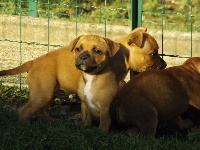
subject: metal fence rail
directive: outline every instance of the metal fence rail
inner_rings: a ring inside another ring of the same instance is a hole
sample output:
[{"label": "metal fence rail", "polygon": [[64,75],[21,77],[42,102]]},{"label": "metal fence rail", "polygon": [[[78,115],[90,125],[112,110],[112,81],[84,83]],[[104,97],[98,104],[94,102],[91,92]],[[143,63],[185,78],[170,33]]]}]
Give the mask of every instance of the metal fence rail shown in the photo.
[{"label": "metal fence rail", "polygon": [[[159,44],[160,48],[160,53],[164,56],[187,57],[200,56],[200,40],[199,42],[200,36],[200,4],[199,0],[182,0],[178,1],[168,0],[156,0],[152,1],[148,0],[56,0],[52,1],[48,0],[11,0],[7,2],[0,0],[0,70],[17,66],[22,63],[28,60],[33,59],[47,52],[69,43],[73,39],[82,34],[96,34],[113,39],[128,34],[131,30],[131,26],[133,26],[133,22],[137,22],[137,25],[142,25],[148,28],[148,31],[155,37]],[[1,78],[0,81],[5,81],[11,83],[25,83],[24,78],[27,75],[23,74],[19,76]],[[136,12],[140,12],[135,16],[133,16],[132,12]]]}]

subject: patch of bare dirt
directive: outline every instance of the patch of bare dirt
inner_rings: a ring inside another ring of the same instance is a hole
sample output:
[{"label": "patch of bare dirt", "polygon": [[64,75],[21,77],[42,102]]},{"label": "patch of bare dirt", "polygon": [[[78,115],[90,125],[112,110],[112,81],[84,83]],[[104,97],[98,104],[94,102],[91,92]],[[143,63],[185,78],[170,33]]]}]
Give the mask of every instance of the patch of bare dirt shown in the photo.
[{"label": "patch of bare dirt", "polygon": [[[48,111],[50,116],[54,119],[61,119],[65,120],[68,119],[74,123],[76,124],[80,124],[81,122],[80,100],[77,95],[72,94],[70,95],[69,95],[65,93],[61,90],[59,90],[54,93],[53,101],[51,105],[47,111]],[[7,110],[8,111],[12,111],[16,112],[18,108],[22,107],[28,100],[28,99],[20,97],[15,97],[15,99],[11,101],[6,102],[2,100],[1,96],[0,98],[0,103],[4,104],[3,105],[3,108]],[[32,119],[35,120],[36,118]]]}]

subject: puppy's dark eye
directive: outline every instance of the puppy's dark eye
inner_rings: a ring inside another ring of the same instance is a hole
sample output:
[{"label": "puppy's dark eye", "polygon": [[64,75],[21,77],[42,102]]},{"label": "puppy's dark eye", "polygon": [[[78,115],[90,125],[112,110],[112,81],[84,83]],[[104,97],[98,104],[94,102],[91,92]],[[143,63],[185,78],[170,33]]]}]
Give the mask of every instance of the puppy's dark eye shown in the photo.
[{"label": "puppy's dark eye", "polygon": [[149,55],[153,58],[157,57],[158,53],[157,51],[154,52]]},{"label": "puppy's dark eye", "polygon": [[79,52],[82,50],[81,47],[79,47],[75,48],[76,51]]},{"label": "puppy's dark eye", "polygon": [[102,51],[98,49],[94,48],[93,51],[94,54],[102,54]]}]

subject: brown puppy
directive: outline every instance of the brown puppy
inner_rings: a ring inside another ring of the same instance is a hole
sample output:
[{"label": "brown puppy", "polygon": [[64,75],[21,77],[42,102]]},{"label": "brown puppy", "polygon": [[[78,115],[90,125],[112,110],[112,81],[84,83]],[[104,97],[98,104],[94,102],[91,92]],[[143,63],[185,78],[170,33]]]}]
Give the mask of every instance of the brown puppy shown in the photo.
[{"label": "brown puppy", "polygon": [[[124,49],[123,45],[112,41],[106,38],[104,38],[94,35],[93,36],[85,36],[79,37],[77,43],[75,47],[75,64],[77,68],[83,71],[82,77],[79,84],[79,89],[78,94],[81,100],[81,108],[83,120],[84,125],[91,125],[93,120],[97,118],[100,119],[100,127],[103,131],[108,132],[111,122],[109,114],[109,107],[112,100],[114,96],[117,92],[119,87],[123,84],[121,74],[122,73],[117,71],[120,69],[114,67],[116,64],[116,58]],[[137,64],[129,62],[129,66],[136,71],[141,72],[151,68],[160,68],[154,62],[144,63],[141,68],[141,63],[146,60],[150,58],[149,54],[146,56],[140,53],[142,50],[134,44],[130,44],[131,51],[134,51],[134,56],[130,56],[131,60],[135,60],[137,58],[139,60]],[[87,40],[91,41],[87,44],[82,45]],[[158,57],[160,61],[163,59]],[[132,58],[132,57],[138,56],[136,58]],[[158,56],[156,52],[156,57]],[[123,62],[120,63],[123,64]],[[148,65],[151,64],[151,66]]]},{"label": "brown puppy", "polygon": [[183,65],[168,68],[164,70],[150,70],[139,74],[135,76],[126,84],[122,88],[119,92],[115,97],[110,106],[110,114],[114,124],[122,127],[126,127],[130,129],[129,131],[135,132],[139,132],[142,136],[155,136],[158,121],[163,122],[163,121],[172,120],[181,128],[189,128],[192,122],[186,122],[186,124],[182,124],[184,123],[179,116],[185,112],[190,106],[200,109],[200,57],[189,58]]},{"label": "brown puppy", "polygon": [[[83,71],[81,80],[80,81],[78,94],[81,100],[81,106],[82,118],[84,125],[88,126],[92,124],[92,117],[100,118],[100,127],[103,131],[107,132],[109,128],[111,123],[108,111],[110,103],[113,97],[118,91],[118,82],[114,72],[112,71],[110,63],[112,63],[111,59],[116,53],[120,48],[121,45],[106,38],[100,38],[94,35],[89,37],[87,36],[80,37],[80,38],[75,47],[75,64],[77,68]],[[85,40],[89,40],[91,42],[87,45],[81,45]]]},{"label": "brown puppy", "polygon": [[[36,59],[25,63],[18,67],[8,70],[0,71],[0,76],[7,75],[12,75],[21,73],[28,72],[27,80],[29,87],[30,92],[29,99],[28,103],[19,110],[19,119],[23,121],[29,120],[33,116],[39,111],[41,117],[45,119],[50,119],[45,110],[52,98],[54,93],[54,90],[58,88],[62,89],[68,93],[73,93],[77,94],[78,88],[78,83],[81,75],[81,71],[77,70],[73,62],[74,62],[74,57],[71,51],[76,41],[77,40],[73,40],[70,45],[51,52]],[[118,55],[115,55],[115,61],[113,58],[112,68],[114,68],[115,73],[119,75],[119,79],[120,78],[124,79],[130,67],[129,63],[133,65],[131,68],[135,69],[140,67],[146,69],[142,66],[150,66],[155,63],[158,68],[165,66],[167,64],[162,60],[161,60],[158,54],[158,45],[154,38],[145,32],[147,28],[139,27],[134,30],[127,36],[126,36],[118,41],[125,46],[118,52]],[[143,47],[142,51],[137,51],[131,50],[131,46],[135,42],[139,47]],[[142,57],[137,57],[137,56],[144,56],[144,59],[138,59]],[[88,44],[88,41],[84,42]]]}]

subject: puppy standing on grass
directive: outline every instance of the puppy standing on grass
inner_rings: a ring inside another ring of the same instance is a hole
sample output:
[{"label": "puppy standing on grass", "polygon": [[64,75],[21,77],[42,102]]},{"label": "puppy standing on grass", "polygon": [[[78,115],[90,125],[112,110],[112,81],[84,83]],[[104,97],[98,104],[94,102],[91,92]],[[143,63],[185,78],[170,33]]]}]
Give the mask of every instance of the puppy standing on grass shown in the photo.
[{"label": "puppy standing on grass", "polygon": [[192,106],[200,110],[200,57],[196,57],[186,60],[182,65],[168,68],[164,70],[151,70],[141,73],[134,77],[125,85],[122,88],[117,94],[112,102],[110,106],[110,112],[111,118],[114,124],[121,127],[128,128],[130,132],[138,134],[139,133],[144,136],[155,136],[158,121],[162,122],[164,121],[171,120],[181,128],[190,128],[192,124],[189,120],[185,121],[180,118],[180,115],[187,111],[190,106]]},{"label": "puppy standing on grass", "polygon": [[[122,44],[117,43],[106,38],[100,37],[95,35],[89,36],[82,36],[77,38],[77,42],[74,48],[75,54],[75,64],[77,68],[83,71],[82,76],[80,80],[78,94],[81,100],[81,109],[83,122],[85,126],[91,125],[93,120],[98,119],[100,123],[99,127],[106,132],[110,129],[111,120],[109,114],[109,107],[112,100],[114,96],[117,92],[120,87],[124,83],[120,75],[119,68],[114,67],[117,63],[116,57],[121,53],[124,48]],[[137,64],[133,64],[129,63],[129,64],[134,70],[139,72],[143,71],[152,67],[157,68],[161,68],[166,66],[166,64],[164,65],[156,62],[155,66],[155,61],[149,61],[149,55],[147,56],[141,55],[141,48],[137,47],[135,44],[131,44],[131,50],[135,51],[135,55],[130,57],[131,61],[133,56],[139,60]],[[156,57],[160,62],[164,62],[157,54]],[[147,59],[144,58],[148,56],[148,63],[142,62]],[[119,64],[123,66],[123,63]],[[160,67],[157,66],[159,64]]]},{"label": "puppy standing on grass", "polygon": [[84,46],[81,44],[83,40],[88,40],[87,36],[81,37],[80,38],[76,45],[75,52],[75,64],[77,68],[83,71],[82,76],[80,80],[79,86],[79,90],[78,94],[81,100],[81,104],[82,118],[84,125],[88,126],[92,124],[92,117],[100,118],[100,123],[99,127],[103,130],[107,132],[110,126],[111,121],[108,112],[110,103],[114,96],[118,90],[118,86],[119,82],[111,68],[110,64],[110,58],[113,57],[120,48],[120,45],[106,38],[100,38],[94,35],[89,37],[90,44]]},{"label": "puppy standing on grass", "polygon": [[[62,89],[68,93],[73,93],[77,94],[78,89],[78,85],[81,75],[81,71],[77,69],[74,64],[74,57],[71,51],[74,47],[76,40],[73,40],[69,46],[65,46],[56,50],[39,57],[34,60],[29,61],[15,68],[6,70],[0,71],[0,76],[11,75],[20,74],[18,73],[28,72],[27,78],[27,82],[29,86],[29,100],[23,107],[19,109],[18,113],[20,121],[29,121],[32,117],[38,113],[42,119],[47,120],[52,120],[49,116],[46,111],[56,89]],[[135,69],[141,68],[141,70],[145,70],[145,67],[149,68],[153,65],[154,67],[163,68],[167,64],[158,56],[158,45],[154,38],[147,33],[146,32],[146,28],[142,27],[139,27],[134,30],[128,35],[120,39],[119,41],[123,46],[113,60],[111,64],[115,73],[119,78],[124,79],[128,72],[130,68]],[[133,43],[142,48],[136,50],[132,48]],[[87,40],[85,43],[87,44],[91,41]]]}]

